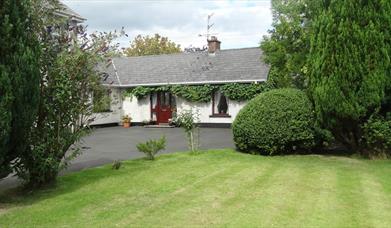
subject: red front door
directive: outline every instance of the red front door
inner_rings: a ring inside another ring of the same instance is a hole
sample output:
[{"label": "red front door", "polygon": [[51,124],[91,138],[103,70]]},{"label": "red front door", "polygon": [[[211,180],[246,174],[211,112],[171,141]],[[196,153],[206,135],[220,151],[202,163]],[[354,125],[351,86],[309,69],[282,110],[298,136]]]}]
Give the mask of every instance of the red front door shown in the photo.
[{"label": "red front door", "polygon": [[157,95],[157,122],[158,124],[163,123],[168,123],[169,119],[172,118],[172,107],[173,109],[172,102],[172,97],[171,93],[167,92],[158,92]]}]

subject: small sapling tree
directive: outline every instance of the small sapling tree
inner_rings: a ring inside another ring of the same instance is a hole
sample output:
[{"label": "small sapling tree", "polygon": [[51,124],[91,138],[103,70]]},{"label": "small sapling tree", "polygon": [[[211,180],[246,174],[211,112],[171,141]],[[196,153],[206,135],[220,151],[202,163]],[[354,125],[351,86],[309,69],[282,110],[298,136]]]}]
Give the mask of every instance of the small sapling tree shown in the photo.
[{"label": "small sapling tree", "polygon": [[198,124],[199,122],[199,113],[198,111],[188,110],[184,110],[183,112],[179,113],[175,121],[178,125],[180,127],[184,129],[186,133],[187,139],[188,137],[189,147],[190,151],[193,152],[197,151],[199,147],[200,137]]},{"label": "small sapling tree", "polygon": [[155,155],[161,150],[164,150],[166,146],[166,140],[165,136],[162,136],[160,139],[156,140],[148,140],[148,141],[144,143],[140,143],[136,146],[139,151],[145,154],[147,159],[149,160],[153,160],[155,159]]}]

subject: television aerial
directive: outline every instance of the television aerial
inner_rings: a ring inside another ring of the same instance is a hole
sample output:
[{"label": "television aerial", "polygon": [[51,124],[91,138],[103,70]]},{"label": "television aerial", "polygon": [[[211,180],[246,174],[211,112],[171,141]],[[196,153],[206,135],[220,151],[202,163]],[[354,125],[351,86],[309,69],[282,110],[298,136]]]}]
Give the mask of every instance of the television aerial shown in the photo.
[{"label": "television aerial", "polygon": [[210,33],[210,29],[214,26],[214,23],[210,24],[210,21],[211,17],[215,14],[213,13],[212,13],[208,15],[207,18],[207,27],[206,34],[200,34],[197,36],[201,37],[205,36],[207,39],[208,40],[209,40],[211,35],[216,35],[219,33]]}]

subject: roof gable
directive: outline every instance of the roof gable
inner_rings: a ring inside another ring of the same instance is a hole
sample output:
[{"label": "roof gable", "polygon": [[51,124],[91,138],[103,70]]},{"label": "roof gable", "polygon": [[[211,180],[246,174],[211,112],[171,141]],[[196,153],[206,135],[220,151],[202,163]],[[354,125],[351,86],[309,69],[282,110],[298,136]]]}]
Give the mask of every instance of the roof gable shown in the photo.
[{"label": "roof gable", "polygon": [[[84,18],[69,7],[65,4],[60,1],[58,3],[58,8],[55,13],[56,14],[62,17],[65,17],[76,22],[77,23],[82,23],[87,20]],[[47,2],[46,5],[47,3],[46,7],[54,8]]]}]

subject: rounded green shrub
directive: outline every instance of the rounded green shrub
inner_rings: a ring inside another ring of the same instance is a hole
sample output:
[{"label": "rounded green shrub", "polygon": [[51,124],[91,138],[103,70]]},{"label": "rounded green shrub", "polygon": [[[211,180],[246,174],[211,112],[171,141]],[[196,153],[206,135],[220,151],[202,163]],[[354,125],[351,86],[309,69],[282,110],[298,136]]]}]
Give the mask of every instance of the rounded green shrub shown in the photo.
[{"label": "rounded green shrub", "polygon": [[238,149],[242,151],[255,152],[262,154],[284,154],[295,153],[296,150],[304,150],[309,149],[314,146],[314,129],[315,123],[312,105],[305,93],[296,89],[276,89],[261,94],[250,101],[239,113],[233,123],[233,132],[235,144]]}]

